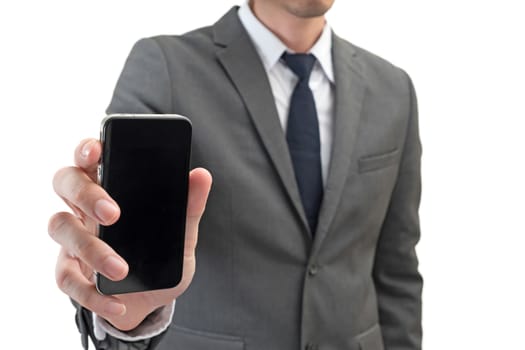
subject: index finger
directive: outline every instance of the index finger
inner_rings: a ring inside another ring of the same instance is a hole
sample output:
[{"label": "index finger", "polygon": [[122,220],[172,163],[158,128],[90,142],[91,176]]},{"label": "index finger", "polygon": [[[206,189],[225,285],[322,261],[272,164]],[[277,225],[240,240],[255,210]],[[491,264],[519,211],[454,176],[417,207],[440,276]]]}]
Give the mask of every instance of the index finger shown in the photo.
[{"label": "index finger", "polygon": [[91,138],[82,140],[76,148],[74,154],[74,159],[76,167],[82,168],[91,179],[95,182],[97,181],[97,169],[99,162],[102,150],[101,143],[96,139]]}]

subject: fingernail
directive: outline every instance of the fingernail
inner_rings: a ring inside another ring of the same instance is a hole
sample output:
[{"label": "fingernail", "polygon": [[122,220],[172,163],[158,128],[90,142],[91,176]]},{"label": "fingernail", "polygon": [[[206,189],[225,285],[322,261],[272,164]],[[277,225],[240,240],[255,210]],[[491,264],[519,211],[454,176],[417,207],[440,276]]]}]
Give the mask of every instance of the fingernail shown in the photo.
[{"label": "fingernail", "polygon": [[110,222],[115,218],[118,213],[118,209],[114,204],[109,201],[105,199],[99,199],[95,204],[94,210],[97,217],[101,223],[106,223]]},{"label": "fingernail", "polygon": [[89,155],[91,151],[93,143],[93,141],[89,141],[85,144],[84,144],[81,150],[81,155],[83,158],[87,158]]},{"label": "fingernail", "polygon": [[112,279],[117,280],[121,279],[125,276],[127,267],[120,259],[114,256],[110,256],[103,262],[103,274]]},{"label": "fingernail", "polygon": [[126,308],[123,304],[112,301],[111,301],[106,304],[104,309],[106,313],[113,315],[123,316],[126,312]]}]

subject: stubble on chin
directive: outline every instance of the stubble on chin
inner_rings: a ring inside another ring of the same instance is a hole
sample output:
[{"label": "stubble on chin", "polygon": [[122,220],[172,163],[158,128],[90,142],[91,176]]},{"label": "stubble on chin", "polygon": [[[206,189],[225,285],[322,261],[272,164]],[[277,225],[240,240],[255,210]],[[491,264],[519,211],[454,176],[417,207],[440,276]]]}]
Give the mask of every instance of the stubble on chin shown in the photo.
[{"label": "stubble on chin", "polygon": [[324,16],[326,12],[330,9],[333,3],[333,0],[294,0],[290,1],[284,1],[284,5],[287,11],[295,16],[302,18],[310,18]]}]

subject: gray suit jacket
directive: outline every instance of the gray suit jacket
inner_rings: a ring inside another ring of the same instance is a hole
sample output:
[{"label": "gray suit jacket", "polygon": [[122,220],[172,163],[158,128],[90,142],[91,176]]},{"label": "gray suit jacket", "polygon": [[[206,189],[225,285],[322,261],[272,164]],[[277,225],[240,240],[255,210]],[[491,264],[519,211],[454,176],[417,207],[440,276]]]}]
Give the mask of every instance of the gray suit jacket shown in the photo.
[{"label": "gray suit jacket", "polygon": [[256,52],[233,8],[214,25],[179,36],[164,36],[140,40],[134,47],[125,65],[108,112],[113,113],[178,113],[189,117],[194,125],[193,165],[208,168],[214,176],[214,184],[200,229],[196,272],[192,285],[177,302],[173,323],[164,335],[151,342],[125,344],[110,338],[113,348],[142,348],[197,350],[359,349],[366,350],[421,349],[421,280],[414,248],[419,238],[418,208],[420,195],[420,155],[416,100],[411,82],[406,73],[383,60],[333,35],[333,53],[336,78],[335,123],[333,150],[317,231],[313,240],[303,211],[284,134],[280,124],[267,76]]}]

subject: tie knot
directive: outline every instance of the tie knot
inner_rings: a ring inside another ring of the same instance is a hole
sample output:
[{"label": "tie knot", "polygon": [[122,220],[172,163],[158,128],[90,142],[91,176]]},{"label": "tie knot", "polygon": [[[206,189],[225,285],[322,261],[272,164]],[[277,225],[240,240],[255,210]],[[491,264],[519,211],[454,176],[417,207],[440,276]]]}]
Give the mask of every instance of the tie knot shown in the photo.
[{"label": "tie knot", "polygon": [[308,80],[311,72],[315,63],[316,59],[312,54],[292,54],[285,52],[282,57],[287,66],[297,75],[300,80]]}]

